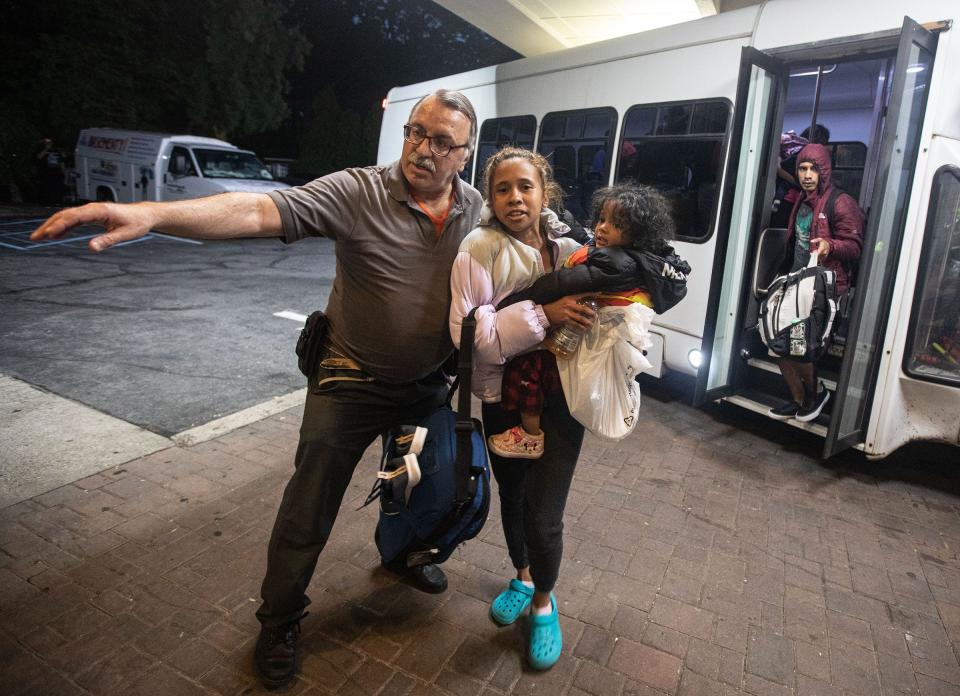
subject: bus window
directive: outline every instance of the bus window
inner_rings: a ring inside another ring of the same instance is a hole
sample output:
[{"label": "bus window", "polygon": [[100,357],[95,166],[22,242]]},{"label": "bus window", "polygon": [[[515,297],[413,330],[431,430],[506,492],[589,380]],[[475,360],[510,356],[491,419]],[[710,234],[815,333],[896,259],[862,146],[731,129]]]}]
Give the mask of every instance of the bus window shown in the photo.
[{"label": "bus window", "polygon": [[589,213],[593,193],[608,182],[611,162],[609,155],[612,148],[617,115],[612,106],[589,109],[547,113],[542,120],[538,151],[550,160],[556,178],[563,188],[565,196],[564,205],[577,219],[583,222]]},{"label": "bus window", "polygon": [[461,174],[461,178],[471,184],[470,174],[473,170],[474,157],[479,164],[476,176],[477,185],[482,185],[482,179],[487,159],[501,148],[507,146],[514,146],[532,150],[536,128],[536,120],[533,115],[486,119],[481,126],[476,153],[468,162]]},{"label": "bus window", "polygon": [[832,177],[832,182],[856,199],[860,198],[864,170],[866,162],[867,147],[864,143],[852,141],[829,142],[828,146],[831,150],[833,166]]},{"label": "bus window", "polygon": [[916,378],[960,386],[960,168],[944,167],[937,172],[933,185],[923,247],[917,281],[904,367],[907,373]]},{"label": "bus window", "polygon": [[633,107],[627,113],[625,120],[624,131],[623,138],[630,139],[653,135],[654,125],[656,121],[657,111],[656,107],[645,108]]},{"label": "bus window", "polygon": [[619,182],[628,180],[655,187],[665,196],[672,209],[679,239],[696,242],[705,241],[712,233],[716,207],[718,186],[722,171],[724,146],[729,125],[731,105],[726,99],[709,100],[658,105],[638,105],[630,108],[625,116],[619,158],[615,180]]},{"label": "bus window", "polygon": [[693,104],[683,104],[679,105],[667,106],[659,109],[657,128],[657,135],[686,135],[689,131],[689,124],[693,109]]}]

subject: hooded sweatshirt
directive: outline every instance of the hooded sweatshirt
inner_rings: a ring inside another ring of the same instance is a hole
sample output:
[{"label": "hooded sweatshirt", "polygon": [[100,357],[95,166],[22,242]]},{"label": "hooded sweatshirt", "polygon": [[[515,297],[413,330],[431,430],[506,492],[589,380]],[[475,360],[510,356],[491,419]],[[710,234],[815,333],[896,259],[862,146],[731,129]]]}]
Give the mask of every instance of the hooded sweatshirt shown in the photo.
[{"label": "hooded sweatshirt", "polygon": [[808,144],[797,154],[797,169],[802,162],[812,162],[819,175],[818,188],[812,192],[804,191],[792,208],[788,226],[790,239],[794,240],[797,214],[804,202],[813,210],[813,219],[810,234],[810,249],[815,248],[817,239],[827,239],[831,249],[826,258],[820,260],[820,264],[835,273],[838,294],[846,293],[850,286],[852,266],[859,258],[862,249],[864,216],[858,204],[849,194],[841,193],[834,200],[834,218],[832,228],[825,209],[833,186],[831,182],[832,167],[829,150],[825,146],[817,144]]}]

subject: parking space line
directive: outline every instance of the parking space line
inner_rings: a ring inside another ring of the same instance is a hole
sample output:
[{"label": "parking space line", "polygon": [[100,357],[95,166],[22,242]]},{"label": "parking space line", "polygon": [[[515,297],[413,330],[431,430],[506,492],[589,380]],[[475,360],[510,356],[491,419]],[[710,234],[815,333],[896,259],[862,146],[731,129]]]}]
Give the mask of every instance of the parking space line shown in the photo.
[{"label": "parking space line", "polygon": [[302,323],[306,323],[307,316],[297,313],[291,310],[284,310],[279,312],[274,313],[273,316],[288,319]]},{"label": "parking space line", "polygon": [[180,242],[199,245],[203,245],[203,242],[199,240],[190,239],[173,235],[170,235],[153,231],[152,231],[149,236],[153,236]]},{"label": "parking space line", "polygon": [[150,235],[114,244],[111,248],[117,248],[128,245],[142,242],[148,240]]},{"label": "parking space line", "polygon": [[4,222],[0,222],[0,226],[3,226],[19,224],[25,224],[29,223],[40,222],[45,220],[48,218],[40,218],[36,219],[20,220]]},{"label": "parking space line", "polygon": [[[29,241],[29,234],[33,229],[13,231],[0,232],[0,238],[6,238],[7,242],[0,241],[0,246],[18,251],[29,251],[33,249],[56,245],[88,240],[104,232],[100,232],[84,236],[73,236],[54,241],[34,243]],[[143,237],[116,244],[113,247],[119,247],[148,240],[152,238],[156,238],[198,245],[203,245],[202,241],[188,239],[156,232],[151,232]],[[21,245],[8,243],[12,241],[24,243]]]},{"label": "parking space line", "polygon": [[89,240],[98,235],[94,234],[90,235],[77,237],[72,237],[64,239],[47,242],[38,243],[34,243],[28,246],[22,247],[11,247],[21,251],[28,251],[33,249],[81,241]]}]

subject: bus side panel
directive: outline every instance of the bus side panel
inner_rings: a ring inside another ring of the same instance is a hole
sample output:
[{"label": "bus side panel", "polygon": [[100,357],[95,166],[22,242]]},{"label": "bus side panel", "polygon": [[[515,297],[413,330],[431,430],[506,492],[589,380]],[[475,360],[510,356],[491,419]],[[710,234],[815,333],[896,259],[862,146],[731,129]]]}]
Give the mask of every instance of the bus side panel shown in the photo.
[{"label": "bus side panel", "polygon": [[[960,140],[935,137],[930,142],[928,157],[918,162],[924,172],[915,185],[907,224],[908,228],[892,304],[896,313],[889,325],[884,354],[885,361],[878,376],[876,401],[881,407],[874,409],[863,450],[872,455],[884,456],[912,440],[929,440],[960,444],[960,388],[916,379],[905,373],[902,366],[905,352],[913,348],[906,345],[914,298],[934,175],[944,165],[960,166]],[[942,92],[951,91],[948,85],[929,101],[929,108],[936,109]],[[957,68],[940,65],[940,75],[954,72]],[[945,76],[942,85],[947,85]]]},{"label": "bus side panel", "polygon": [[956,77],[960,64],[960,38],[958,34],[960,27],[956,25],[956,20],[960,19],[960,6],[954,8],[955,25],[952,29],[939,35],[934,78],[938,84],[933,86],[937,93],[933,97],[937,107],[931,116],[933,134],[937,136],[945,136],[956,141],[960,139],[960,92],[957,88]]},{"label": "bus side panel", "polygon": [[787,1],[765,2],[755,37],[754,46],[761,50],[822,41],[845,36],[855,36],[900,29],[905,14],[921,24],[954,18],[958,15],[956,0],[912,0],[908,3],[898,0],[872,0],[868,2],[838,2],[834,0],[805,0],[801,3]]}]

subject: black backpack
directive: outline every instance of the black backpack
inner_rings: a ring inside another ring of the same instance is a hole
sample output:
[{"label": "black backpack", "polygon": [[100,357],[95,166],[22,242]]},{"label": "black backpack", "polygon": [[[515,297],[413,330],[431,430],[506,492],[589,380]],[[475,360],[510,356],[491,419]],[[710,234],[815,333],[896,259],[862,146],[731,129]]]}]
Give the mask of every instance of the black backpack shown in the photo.
[{"label": "black backpack", "polygon": [[[389,564],[401,561],[410,567],[427,563],[443,563],[460,543],[473,538],[480,532],[488,515],[490,500],[490,472],[485,438],[480,420],[471,417],[471,389],[472,355],[475,326],[474,310],[463,320],[458,361],[458,407],[455,413],[447,403],[418,424],[428,430],[423,448],[418,457],[421,473],[421,480],[412,490],[407,504],[395,514],[380,513],[375,538],[382,559]],[[395,449],[392,432],[384,439],[384,468],[389,452]],[[367,503],[377,496],[373,492]]]},{"label": "black backpack", "polygon": [[[776,355],[803,362],[813,362],[819,359],[829,347],[837,308],[837,300],[834,273],[819,265],[809,265],[800,270],[777,277],[768,287],[766,296],[760,307],[759,325],[761,338],[770,351]],[[811,263],[815,264],[815,254],[811,259]]]}]

